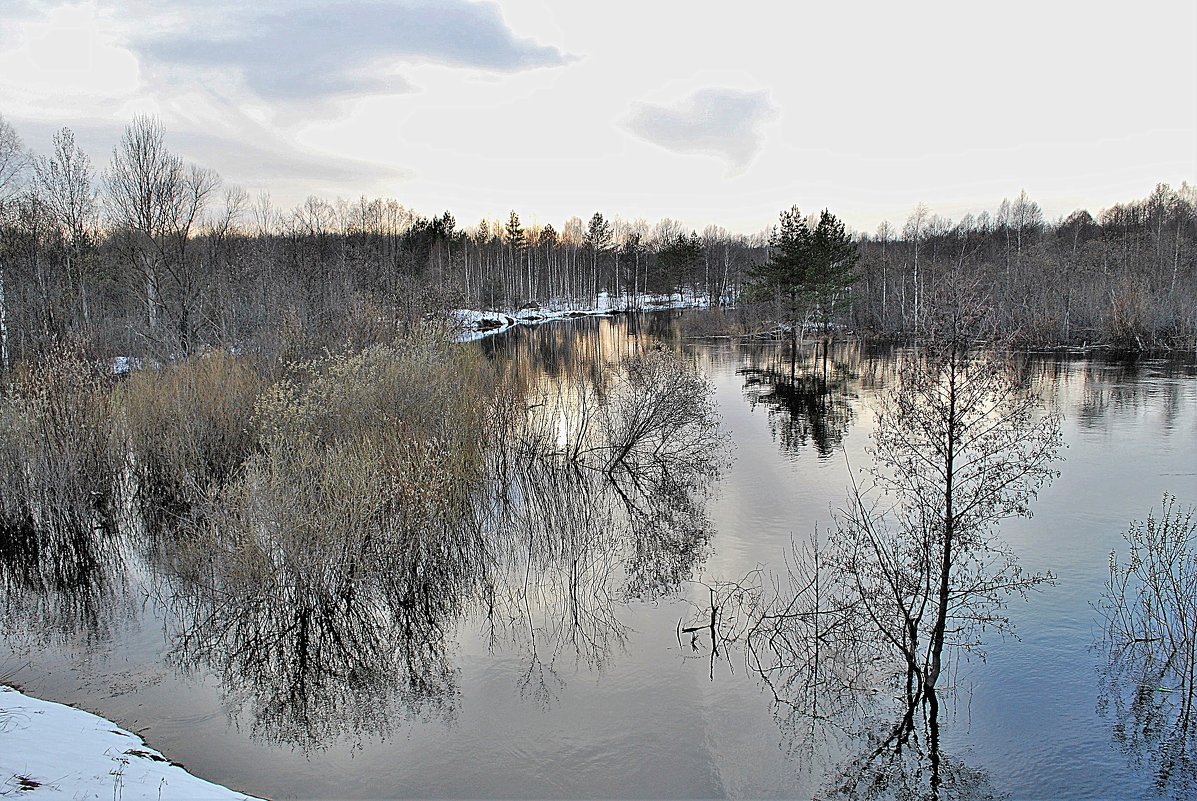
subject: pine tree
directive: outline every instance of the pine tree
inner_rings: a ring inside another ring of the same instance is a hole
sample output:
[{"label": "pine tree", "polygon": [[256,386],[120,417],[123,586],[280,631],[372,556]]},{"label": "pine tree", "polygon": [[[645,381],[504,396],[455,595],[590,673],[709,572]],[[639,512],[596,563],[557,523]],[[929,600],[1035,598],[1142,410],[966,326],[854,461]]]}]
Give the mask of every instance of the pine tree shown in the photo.
[{"label": "pine tree", "polygon": [[790,326],[792,335],[796,336],[795,329],[812,315],[816,316],[826,329],[832,317],[846,302],[849,288],[855,279],[853,269],[858,259],[857,248],[845,231],[844,224],[826,209],[821,212],[818,223],[813,230],[796,206],[780,213],[779,226],[769,235],[769,260],[750,271],[750,298],[754,295],[759,299],[770,297],[781,302],[785,322]]},{"label": "pine tree", "polygon": [[832,316],[848,305],[850,287],[856,279],[854,268],[859,258],[856,245],[846,234],[844,223],[824,208],[810,240],[810,264],[806,294],[814,304],[814,311],[827,332]]},{"label": "pine tree", "polygon": [[613,237],[613,232],[611,224],[605,220],[604,216],[599,212],[595,212],[589,223],[585,237],[584,244],[591,251],[592,261],[591,290],[597,299],[598,292],[598,278],[597,263],[599,254],[606,251],[611,244]]}]

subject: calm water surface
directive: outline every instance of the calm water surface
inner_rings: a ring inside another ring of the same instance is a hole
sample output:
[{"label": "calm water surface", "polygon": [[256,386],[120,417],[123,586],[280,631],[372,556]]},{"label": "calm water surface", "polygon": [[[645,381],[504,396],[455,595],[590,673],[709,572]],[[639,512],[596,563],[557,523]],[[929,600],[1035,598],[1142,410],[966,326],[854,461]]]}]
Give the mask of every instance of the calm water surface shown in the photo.
[{"label": "calm water surface", "polygon": [[[894,356],[849,343],[832,350],[826,384],[788,383],[789,358],[781,345],[688,338],[687,315],[659,314],[637,318],[590,319],[514,331],[481,344],[488,354],[537,381],[559,382],[655,341],[692,356],[713,386],[727,443],[725,467],[710,486],[686,496],[646,496],[643,518],[630,521],[605,487],[585,479],[562,485],[528,476],[520,497],[546,504],[546,524],[517,527],[467,598],[453,598],[433,620],[440,632],[393,683],[296,704],[294,686],[280,694],[271,666],[189,660],[177,647],[170,603],[145,560],[115,568],[102,614],[81,630],[41,630],[28,621],[53,619],[53,608],[9,626],[0,662],[30,694],[81,706],[143,733],[148,741],[202,777],[272,799],[330,797],[811,797],[830,794],[837,772],[852,772],[852,746],[788,720],[734,647],[713,655],[708,642],[677,633],[708,597],[705,584],[739,578],[759,567],[780,572],[795,540],[826,526],[845,497],[849,474],[865,466],[875,400],[893,372]],[[1028,361],[1035,387],[1065,415],[1061,476],[1034,502],[1034,518],[1004,522],[1001,532],[1030,570],[1052,570],[1059,582],[1008,609],[1019,638],[995,639],[960,667],[940,718],[940,749],[979,786],[1018,798],[1151,798],[1155,765],[1120,749],[1113,717],[1098,711],[1104,661],[1096,602],[1127,521],[1144,518],[1166,491],[1197,504],[1197,368],[1192,361],[1037,357]],[[812,354],[803,355],[797,373],[815,368]]]}]

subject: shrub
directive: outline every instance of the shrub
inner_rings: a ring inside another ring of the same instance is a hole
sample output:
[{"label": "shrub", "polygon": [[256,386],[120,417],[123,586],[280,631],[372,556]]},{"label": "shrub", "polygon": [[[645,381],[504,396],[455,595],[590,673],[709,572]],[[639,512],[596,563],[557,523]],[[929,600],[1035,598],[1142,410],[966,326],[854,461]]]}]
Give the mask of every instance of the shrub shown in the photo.
[{"label": "shrub", "polygon": [[345,726],[372,726],[354,715],[380,711],[349,700],[367,688],[379,705],[399,689],[413,710],[447,697],[452,677],[443,658],[447,622],[461,613],[481,572],[484,547],[474,514],[474,493],[482,476],[483,420],[492,381],[489,368],[474,349],[455,346],[423,330],[396,343],[301,364],[260,396],[253,416],[261,445],[219,491],[211,485],[208,504],[189,520],[191,535],[172,549],[180,631],[175,651],[183,664],[207,664],[236,680],[238,698],[275,737],[300,740],[316,721],[304,700],[307,694],[323,699]]},{"label": "shrub", "polygon": [[5,531],[23,530],[30,532],[51,528],[88,535],[98,528],[112,528],[121,474],[120,460],[112,446],[112,413],[106,377],[77,351],[63,346],[54,350],[44,361],[17,369],[0,406],[0,513]]},{"label": "shrub", "polygon": [[376,346],[359,353],[331,356],[297,367],[292,376],[275,384],[259,398],[253,418],[261,446],[211,506],[211,519],[200,531],[206,544],[232,561],[221,570],[276,570],[284,583],[313,572],[335,594],[361,580],[363,572],[422,576],[422,555],[459,547],[457,523],[470,511],[472,489],[481,475],[484,415],[491,379],[489,369],[475,350],[453,346],[433,333],[419,332],[392,345]]},{"label": "shrub", "polygon": [[253,407],[265,384],[248,359],[225,351],[205,354],[159,370],[143,370],[133,373],[121,389],[120,401],[137,484],[137,496],[143,510],[154,517],[169,513],[180,513],[205,496],[208,486],[223,486],[258,444]]}]

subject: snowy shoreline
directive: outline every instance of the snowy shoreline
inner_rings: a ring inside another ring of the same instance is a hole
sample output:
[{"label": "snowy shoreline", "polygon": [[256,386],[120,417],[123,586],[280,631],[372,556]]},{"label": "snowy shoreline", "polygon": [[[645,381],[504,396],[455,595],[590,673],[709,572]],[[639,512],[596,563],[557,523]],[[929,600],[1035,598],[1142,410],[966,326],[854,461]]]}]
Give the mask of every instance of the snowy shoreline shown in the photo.
[{"label": "snowy shoreline", "polygon": [[123,801],[163,801],[167,799],[211,799],[221,801],[257,801],[252,797],[196,777],[146,744],[142,738],[101,717],[73,707],[34,698],[12,688],[0,684],[0,796],[18,795],[24,799],[119,799]]},{"label": "snowy shoreline", "polygon": [[656,311],[693,308],[706,308],[711,305],[708,297],[696,297],[689,299],[678,293],[670,295],[641,295],[634,298],[628,297],[611,298],[606,292],[601,292],[594,307],[579,308],[567,303],[550,302],[547,306],[532,306],[514,310],[485,310],[456,309],[450,313],[464,330],[455,338],[460,342],[473,341],[507,331],[518,325],[534,326],[550,322],[584,317],[605,316],[636,311]]}]

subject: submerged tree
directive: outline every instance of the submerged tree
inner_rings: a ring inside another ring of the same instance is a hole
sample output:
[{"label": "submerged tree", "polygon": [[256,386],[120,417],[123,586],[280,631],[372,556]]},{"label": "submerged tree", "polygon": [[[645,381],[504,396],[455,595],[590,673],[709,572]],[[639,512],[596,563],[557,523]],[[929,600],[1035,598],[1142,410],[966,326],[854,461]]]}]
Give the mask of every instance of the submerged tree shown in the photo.
[{"label": "submerged tree", "polygon": [[916,677],[915,695],[932,693],[943,673],[946,651],[952,647],[966,649],[979,646],[982,629],[1008,629],[1009,621],[1001,612],[1007,598],[1053,579],[1049,574],[1026,574],[996,534],[996,524],[1011,516],[1028,516],[1036,492],[1057,475],[1053,465],[1061,440],[1058,414],[1044,411],[1039,397],[1027,388],[1005,356],[992,350],[976,351],[971,343],[983,320],[982,307],[954,281],[943,288],[927,305],[927,347],[904,358],[894,387],[881,403],[873,447],[872,488],[855,486],[840,524],[840,567],[865,611],[868,624]]},{"label": "submerged tree", "polygon": [[834,315],[846,305],[848,289],[855,279],[853,269],[858,259],[857,248],[845,231],[844,223],[824,208],[813,230],[796,206],[780,213],[779,226],[770,235],[768,260],[753,270],[751,276],[756,296],[770,296],[781,303],[783,319],[791,328],[791,339],[796,338],[796,327],[814,318],[827,330]]},{"label": "submerged tree", "polygon": [[1051,574],[1026,574],[996,533],[997,523],[1011,516],[1029,516],[1032,498],[1057,474],[1052,465],[1061,441],[1058,414],[1048,412],[1002,353],[972,347],[985,317],[969,292],[952,282],[929,300],[926,317],[929,340],[924,348],[903,357],[894,385],[881,401],[871,452],[874,458],[866,483],[854,485],[828,545],[817,542],[795,561],[749,642],[750,664],[773,686],[822,688],[805,707],[820,715],[820,698],[833,697],[836,688],[858,691],[862,680],[887,682],[907,704],[934,704],[950,651],[979,648],[982,632],[1010,628],[1003,610],[1008,598],[1052,580]]},{"label": "submerged tree", "polygon": [[1108,655],[1099,709],[1113,718],[1115,737],[1121,749],[1136,761],[1151,760],[1157,793],[1171,792],[1177,797],[1189,796],[1197,785],[1197,667],[1197,509],[1179,507],[1174,497],[1165,494],[1158,517],[1153,511],[1144,522],[1133,522],[1123,536],[1130,550],[1125,561],[1114,551],[1110,556],[1110,576],[1098,608],[1106,618],[1105,647]]}]

